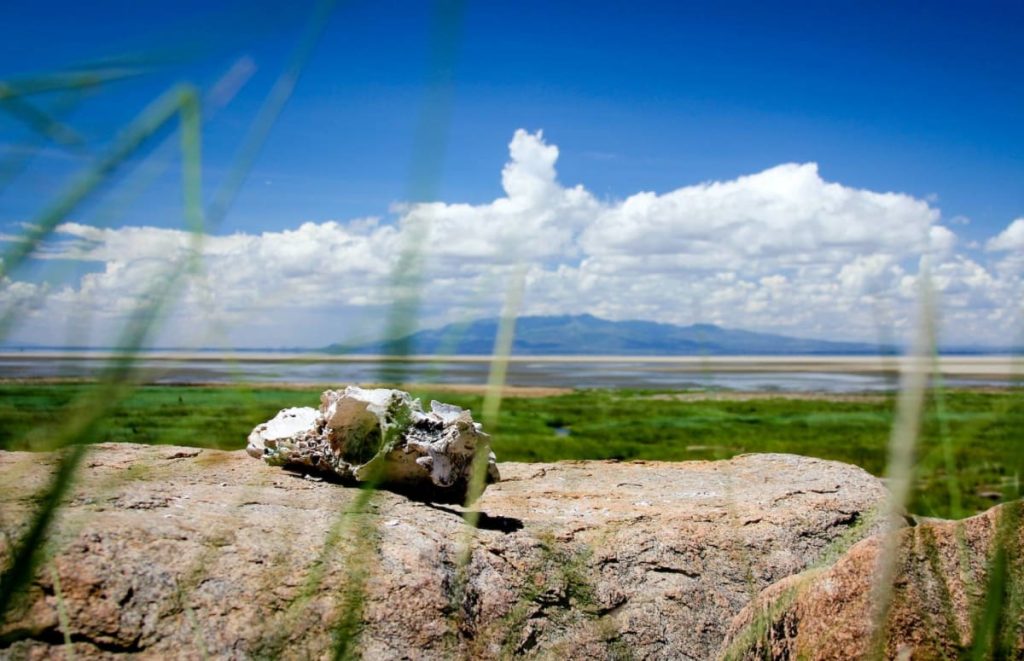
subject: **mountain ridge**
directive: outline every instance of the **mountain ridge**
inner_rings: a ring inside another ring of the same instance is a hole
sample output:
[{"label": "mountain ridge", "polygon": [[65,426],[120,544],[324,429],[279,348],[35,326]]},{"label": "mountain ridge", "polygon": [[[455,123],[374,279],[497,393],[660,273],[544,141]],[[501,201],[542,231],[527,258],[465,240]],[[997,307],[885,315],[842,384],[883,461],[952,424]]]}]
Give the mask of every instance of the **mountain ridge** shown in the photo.
[{"label": "mountain ridge", "polygon": [[[517,318],[511,355],[563,355],[683,356],[690,355],[813,355],[828,354],[871,355],[900,353],[898,347],[859,342],[821,340],[727,328],[705,323],[681,326],[659,322],[636,320],[613,321],[586,314],[579,315],[527,316]],[[403,337],[358,345],[332,344],[322,349],[329,353],[396,355],[410,354],[457,355],[488,355],[493,352],[500,319],[492,317],[464,323],[449,324],[441,328],[421,330]]]}]

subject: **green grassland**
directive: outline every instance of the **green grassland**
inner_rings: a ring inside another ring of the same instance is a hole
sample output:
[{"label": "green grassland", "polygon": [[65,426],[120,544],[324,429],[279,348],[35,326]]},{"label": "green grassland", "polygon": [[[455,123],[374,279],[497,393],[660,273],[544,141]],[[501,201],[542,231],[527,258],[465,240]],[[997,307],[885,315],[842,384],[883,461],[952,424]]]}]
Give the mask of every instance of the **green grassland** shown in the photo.
[{"label": "green grassland", "polygon": [[[786,452],[854,463],[877,475],[884,475],[888,440],[896,405],[892,396],[825,399],[789,399],[767,395],[749,399],[715,398],[681,401],[676,393],[624,390],[581,390],[557,396],[505,398],[492,432],[494,450],[501,461],[542,462],[569,459],[670,460],[720,459],[751,452]],[[918,445],[917,478],[912,507],[915,513],[931,516],[962,516],[986,509],[996,501],[1020,497],[1019,478],[1024,467],[1024,391],[1014,390],[984,392],[947,390],[930,392]],[[141,386],[109,412],[94,435],[94,440],[195,446],[225,449],[241,449],[251,428],[287,406],[317,406],[319,388]],[[84,384],[0,384],[0,449],[45,449],[66,406],[95,386]],[[424,401],[434,397],[480,412],[481,396],[416,392]]]}]

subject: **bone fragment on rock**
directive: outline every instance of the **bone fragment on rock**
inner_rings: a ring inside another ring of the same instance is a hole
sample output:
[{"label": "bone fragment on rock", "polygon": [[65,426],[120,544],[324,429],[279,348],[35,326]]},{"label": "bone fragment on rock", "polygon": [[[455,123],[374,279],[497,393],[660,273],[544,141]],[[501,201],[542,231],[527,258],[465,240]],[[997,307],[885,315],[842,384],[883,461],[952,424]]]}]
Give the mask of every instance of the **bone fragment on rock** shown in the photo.
[{"label": "bone fragment on rock", "polygon": [[335,474],[344,479],[381,483],[427,499],[443,502],[461,502],[465,500],[472,477],[474,456],[487,456],[485,484],[500,480],[494,454],[490,450],[490,438],[472,418],[469,411],[453,405],[432,401],[429,411],[424,411],[420,402],[404,391],[388,389],[366,389],[350,386],[342,390],[326,390],[321,396],[321,408],[291,408],[282,410],[272,419],[255,427],[248,439],[247,453],[271,464]]}]

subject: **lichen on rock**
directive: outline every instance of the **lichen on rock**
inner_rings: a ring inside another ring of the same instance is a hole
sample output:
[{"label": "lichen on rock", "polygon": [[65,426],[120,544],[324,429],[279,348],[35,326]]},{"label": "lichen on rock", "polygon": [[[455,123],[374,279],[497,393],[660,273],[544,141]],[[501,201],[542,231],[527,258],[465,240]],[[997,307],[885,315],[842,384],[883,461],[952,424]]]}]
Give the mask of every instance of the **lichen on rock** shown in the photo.
[{"label": "lichen on rock", "polygon": [[470,412],[457,406],[431,401],[429,411],[424,411],[420,402],[405,391],[386,389],[366,389],[350,386],[342,390],[328,390],[322,393],[319,410],[308,407],[283,409],[272,419],[255,427],[248,438],[247,453],[272,465],[306,468],[319,473],[333,474],[343,479],[379,483],[423,498],[440,502],[463,502],[468,494],[474,458],[479,453],[487,453],[486,483],[499,481],[499,476],[489,437],[473,419]]}]

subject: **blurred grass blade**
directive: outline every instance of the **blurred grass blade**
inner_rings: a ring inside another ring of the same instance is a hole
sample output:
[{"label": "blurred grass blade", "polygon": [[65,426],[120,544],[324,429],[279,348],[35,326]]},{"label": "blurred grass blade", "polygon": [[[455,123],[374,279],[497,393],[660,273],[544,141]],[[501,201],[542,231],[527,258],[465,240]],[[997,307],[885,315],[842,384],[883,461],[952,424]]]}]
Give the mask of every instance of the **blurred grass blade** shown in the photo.
[{"label": "blurred grass blade", "polygon": [[217,192],[207,212],[207,219],[212,228],[217,226],[232,205],[267,139],[274,124],[290,98],[301,75],[326,27],[337,0],[318,0],[313,16],[304,34],[292,55],[285,70],[276,81],[245,136],[224,182]]},{"label": "blurred grass blade", "polygon": [[53,115],[18,97],[6,99],[0,99],[0,108],[38,134],[63,147],[79,150],[83,148],[85,143],[84,138],[66,124],[56,119]]},{"label": "blurred grass blade", "polygon": [[[71,450],[63,456],[26,533],[18,540],[0,583],[0,622],[16,597],[33,577],[49,526],[73,480],[74,475],[99,420],[131,390],[135,354],[145,343],[185,273],[198,262],[205,225],[202,209],[200,131],[201,115],[198,95],[190,85],[177,85],[149,105],[115,140],[111,148],[32,223],[23,237],[3,255],[0,278],[18,268],[69,213],[112,176],[125,160],[131,156],[176,113],[181,119],[182,176],[186,226],[193,235],[191,248],[166,277],[155,284],[144,296],[126,325],[114,357],[104,372],[101,387],[76,402],[68,421],[57,433],[55,441],[60,444],[73,444]],[[333,1],[321,2],[310,30],[297,50],[289,68],[279,80],[248,135],[225,186],[212,207],[215,220],[222,218],[249,170],[273,123],[289,97],[333,6]],[[10,86],[3,88],[7,99],[15,98],[15,93]]]},{"label": "blurred grass blade", "polygon": [[188,100],[196,97],[195,89],[191,85],[179,84],[166,92],[147,107],[115,140],[111,148],[73,182],[53,203],[28,225],[25,234],[4,253],[0,265],[0,279],[18,268],[71,212],[114,174],[126,160],[132,156],[156,133],[187,104]]},{"label": "blurred grass blade", "polygon": [[[183,156],[183,168],[187,171],[192,170],[191,178],[195,180],[193,188],[198,189],[197,171],[201,166],[201,159],[192,153],[198,146],[200,135],[198,128],[199,109],[200,105],[194,94],[186,93],[180,96],[178,110],[181,114],[182,126],[181,142],[179,143]],[[234,63],[227,73],[218,80],[203,100],[201,107],[210,109],[210,114],[214,113],[231,100],[240,88],[252,75],[254,66],[249,58],[242,58]],[[143,164],[139,169],[141,180],[131,187],[135,191],[140,191],[149,185],[162,170],[158,162],[155,166]],[[21,311],[20,306],[10,306],[0,318],[0,339],[7,336],[13,327]],[[192,196],[185,201],[186,211],[186,228],[194,227],[201,212],[201,197]],[[117,200],[123,204],[131,203],[130,193],[128,198],[123,196]],[[113,201],[106,209],[106,213],[112,216],[114,207]],[[190,139],[195,147],[185,143]],[[46,292],[40,292],[38,302]],[[4,275],[0,269],[0,278]]]},{"label": "blurred grass blade", "polygon": [[58,620],[64,640],[64,652],[66,661],[75,661],[75,656],[73,642],[71,636],[70,620],[68,615],[67,608],[62,589],[59,573],[55,564],[51,564],[51,578],[54,588],[54,594],[57,604]]},{"label": "blurred grass blade", "polygon": [[336,661],[358,657],[355,649],[361,629],[361,622],[366,596],[366,585],[369,578],[369,565],[371,556],[376,556],[376,538],[375,519],[369,511],[371,500],[376,493],[378,480],[374,479],[360,490],[352,504],[345,513],[345,518],[352,522],[345,534],[352,545],[345,557],[345,575],[338,615],[332,625],[332,644],[331,657]]},{"label": "blurred grass blade", "polygon": [[50,483],[40,498],[40,503],[27,530],[20,538],[11,555],[11,559],[0,578],[0,623],[6,621],[7,614],[15,599],[24,589],[34,575],[48,529],[53,519],[73,481],[74,475],[88,447],[83,443],[71,447],[69,451],[60,458]]},{"label": "blurred grass blade", "polygon": [[921,424],[922,413],[935,340],[932,294],[927,257],[923,257],[919,273],[920,300],[919,323],[911,352],[903,359],[896,413],[889,441],[889,451],[886,473],[889,496],[886,508],[888,529],[883,535],[883,542],[873,588],[872,636],[869,648],[873,658],[882,655],[885,647],[887,623],[891,605],[898,558],[900,534],[907,504],[911,492],[915,470],[915,449]]},{"label": "blurred grass blade", "polygon": [[508,364],[514,341],[516,321],[522,304],[525,287],[526,265],[520,265],[512,275],[507,289],[506,300],[499,322],[481,415],[485,428],[496,428],[504,389],[507,377]]},{"label": "blurred grass blade", "polygon": [[[23,143],[13,150],[11,154],[0,162],[0,192],[21,173],[25,170],[32,161],[41,151],[41,147],[46,141],[45,137],[37,134],[34,138]],[[75,109],[87,95],[88,90],[76,90],[66,91],[50,108],[50,116],[58,120]]]},{"label": "blurred grass blade", "polygon": [[[414,153],[411,190],[413,199],[420,200],[432,197],[438,183],[450,116],[451,80],[463,8],[461,1],[440,0],[436,5],[430,72],[435,82],[421,112]],[[424,221],[414,219],[408,229],[407,238],[392,271],[392,290],[394,294],[386,324],[385,338],[398,340],[394,351],[400,356],[410,353],[409,339],[418,316],[422,265],[422,244],[430,232]],[[346,586],[339,617],[334,624],[332,658],[336,660],[355,658],[368,576],[367,559],[368,552],[364,547],[364,552],[347,556]],[[360,517],[362,525],[353,525],[355,543],[368,544],[376,536],[369,516]],[[356,514],[366,507],[375,492],[378,480],[372,478],[360,493],[353,507]],[[401,374],[393,380],[404,381],[404,364],[400,363]]]},{"label": "blurred grass blade", "polygon": [[[176,144],[171,135],[159,146],[147,160],[132,172],[113,194],[107,197],[107,203],[95,212],[96,221],[92,224],[103,226],[109,224],[121,209],[131,207],[141,196],[171,164],[170,152],[176,153],[181,147],[180,138]],[[204,122],[209,123],[235,96],[240,89],[248,82],[255,71],[255,65],[249,57],[243,57],[236,61],[203,97],[201,106]]]},{"label": "blurred grass blade", "polygon": [[953,519],[961,519],[964,515],[961,489],[956,462],[954,441],[950,430],[941,371],[940,358],[937,351],[933,355],[934,384],[932,392],[938,426],[939,439],[942,450],[943,462],[949,500],[949,516]]},{"label": "blurred grass blade", "polygon": [[205,230],[202,193],[201,110],[200,102],[198,94],[192,93],[181,96],[180,113],[180,142],[182,157],[182,186],[186,228],[195,235],[201,236]]},{"label": "blurred grass blade", "polygon": [[434,7],[425,98],[420,108],[414,137],[410,176],[410,199],[415,202],[432,200],[437,193],[440,183],[443,164],[449,140],[454,92],[454,73],[457,66],[465,13],[465,0],[434,0]]},{"label": "blurred grass blade", "polygon": [[[498,417],[507,375],[508,357],[512,350],[516,323],[525,287],[526,264],[518,266],[510,280],[496,337],[482,409],[481,418],[485,430],[492,435],[498,431]],[[456,572],[452,594],[452,611],[458,619],[463,612],[462,605],[469,579],[468,571],[472,556],[473,544],[480,519],[480,510],[473,506],[485,489],[491,449],[489,445],[485,446],[480,445],[476,449],[470,469],[470,475],[464,506],[466,510],[463,515],[465,523],[456,561]]]},{"label": "blurred grass blade", "polygon": [[0,81],[0,102],[22,98],[26,96],[65,90],[78,90],[95,87],[105,84],[141,75],[144,68],[119,66],[115,67],[107,66],[92,68],[86,67],[76,70],[69,70],[55,73],[39,74],[21,79]]},{"label": "blurred grass blade", "polygon": [[[462,0],[436,0],[432,30],[427,92],[420,110],[413,146],[409,186],[410,210],[418,202],[429,201],[435,197],[439,186],[451,119],[451,104],[453,93],[453,79],[458,53],[465,7]],[[408,214],[403,228],[405,237],[391,275],[391,289],[394,296],[385,325],[384,339],[392,341],[393,353],[407,356],[411,351],[409,336],[415,331],[420,312],[424,243],[431,236],[427,218]],[[399,365],[403,370],[393,381],[404,381],[404,363]],[[380,380],[386,380],[382,369]]]},{"label": "blurred grass blade", "polygon": [[[71,449],[62,457],[52,480],[42,497],[28,529],[18,542],[0,581],[0,622],[5,618],[14,596],[23,589],[34,574],[49,526],[67,491],[99,421],[123,396],[133,362],[134,353],[142,344],[157,317],[156,311],[167,300],[165,288],[173,287],[174,278],[168,278],[165,285],[158,285],[157,295],[139,306],[126,328],[120,351],[116,354],[106,372],[103,384],[93,396],[80,401],[55,439],[58,446],[71,445]],[[198,96],[192,88],[179,85],[160,101],[172,100],[174,112],[181,112],[182,146],[184,154],[183,183],[187,218],[199,238],[202,231],[200,151],[200,114]],[[138,137],[130,142],[136,146],[160,126],[145,123],[148,133],[135,132]],[[161,102],[153,112],[160,117],[165,109]],[[130,152],[124,152],[121,158],[127,157]]]},{"label": "blurred grass blade", "polygon": [[1020,502],[1003,506],[996,522],[987,570],[986,585],[978,608],[973,615],[972,642],[969,658],[975,660],[1015,658],[1018,629],[1021,625],[1024,606],[1021,602],[1024,589],[1019,580],[1021,556],[1020,541],[1021,509]]}]

